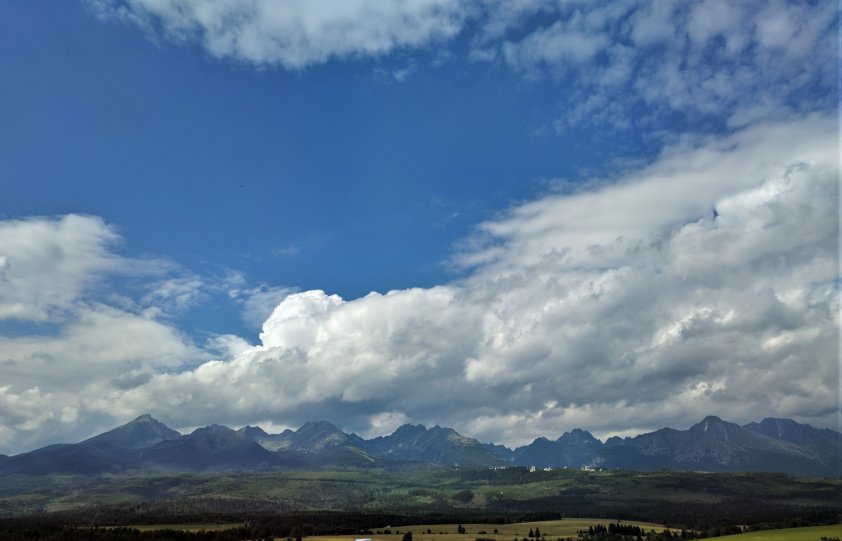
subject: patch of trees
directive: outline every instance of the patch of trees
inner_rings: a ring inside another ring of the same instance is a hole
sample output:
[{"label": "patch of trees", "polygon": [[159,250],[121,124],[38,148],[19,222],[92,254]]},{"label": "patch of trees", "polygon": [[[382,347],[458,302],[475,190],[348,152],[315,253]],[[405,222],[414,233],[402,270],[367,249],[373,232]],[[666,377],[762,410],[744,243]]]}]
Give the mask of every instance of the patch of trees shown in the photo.
[{"label": "patch of trees", "polygon": [[751,524],[770,523],[800,525],[814,525],[836,523],[842,515],[842,506],[832,500],[827,500],[827,504],[807,505],[795,504],[782,500],[768,500],[756,497],[723,497],[720,501],[709,503],[688,501],[680,502],[665,501],[654,494],[641,495],[633,500],[619,500],[594,494],[583,497],[579,494],[572,496],[563,491],[555,495],[534,498],[528,501],[500,497],[489,501],[490,510],[515,514],[519,511],[525,512],[545,508],[556,508],[555,516],[535,520],[551,520],[565,517],[579,517],[583,516],[607,519],[633,520],[660,523],[674,527],[698,530],[713,530],[736,524]]},{"label": "patch of trees", "polygon": [[462,503],[469,503],[474,498],[474,494],[471,490],[462,490],[457,492],[452,495],[452,500]]},{"label": "patch of trees", "polygon": [[256,537],[248,537],[252,533],[244,528],[220,531],[186,532],[174,530],[142,531],[131,528],[101,528],[33,526],[24,528],[16,528],[0,527],[0,539],[7,541],[229,541],[247,539],[264,539]]}]

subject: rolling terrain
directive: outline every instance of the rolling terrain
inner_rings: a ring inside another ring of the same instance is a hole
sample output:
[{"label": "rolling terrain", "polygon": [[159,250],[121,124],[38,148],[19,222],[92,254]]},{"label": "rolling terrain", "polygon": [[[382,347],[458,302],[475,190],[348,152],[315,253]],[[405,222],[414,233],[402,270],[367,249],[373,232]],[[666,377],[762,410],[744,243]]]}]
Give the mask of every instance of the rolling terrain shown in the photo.
[{"label": "rolling terrain", "polygon": [[0,516],[69,511],[121,506],[132,516],[156,516],[253,510],[281,512],[316,509],[367,513],[384,512],[405,514],[562,512],[565,516],[625,517],[664,523],[684,522],[700,514],[753,522],[774,522],[787,517],[811,516],[829,520],[842,514],[842,480],[830,478],[796,478],[781,474],[753,473],[633,472],[562,470],[530,472],[528,468],[514,467],[502,470],[441,468],[437,469],[390,469],[294,470],[259,472],[158,473],[141,475],[101,476],[55,474],[41,476],[7,475],[0,486]]}]

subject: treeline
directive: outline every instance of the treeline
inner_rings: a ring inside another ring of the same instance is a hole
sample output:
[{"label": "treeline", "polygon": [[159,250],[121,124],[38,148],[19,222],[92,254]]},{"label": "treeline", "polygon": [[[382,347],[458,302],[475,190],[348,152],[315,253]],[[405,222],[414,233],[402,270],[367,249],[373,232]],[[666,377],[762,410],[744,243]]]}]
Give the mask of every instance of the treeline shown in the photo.
[{"label": "treeline", "polygon": [[474,523],[479,524],[505,524],[562,519],[560,512],[496,512],[468,511],[437,513],[389,513],[358,510],[338,511],[323,510],[297,511],[274,509],[262,502],[257,511],[227,500],[214,501],[202,500],[198,506],[182,501],[165,501],[103,506],[78,509],[72,511],[4,518],[0,518],[0,526],[7,525],[25,526],[31,524],[49,525],[55,527],[66,526],[102,527],[118,524],[122,526],[181,523],[198,524],[245,523],[268,524],[282,530],[290,530],[294,527],[301,529],[304,535],[343,534],[355,534],[389,525],[394,528],[404,526],[422,524]]},{"label": "treeline", "polygon": [[268,535],[264,538],[252,537],[250,531],[246,528],[238,528],[220,531],[186,532],[174,530],[140,531],[136,529],[124,527],[114,528],[92,528],[67,526],[59,527],[48,525],[32,525],[24,527],[18,527],[0,526],[0,538],[4,541],[241,541],[245,539],[272,539]]},{"label": "treeline", "polygon": [[[473,513],[469,512],[428,514],[371,513],[356,511],[265,511],[170,513],[166,501],[155,504],[112,506],[78,510],[70,512],[0,519],[0,538],[4,541],[63,541],[67,540],[94,541],[118,540],[141,541],[219,541],[282,538],[298,539],[313,535],[363,535],[389,524],[397,533],[405,526],[421,524],[459,524],[463,523],[502,524],[562,519],[566,516],[593,516],[593,509],[581,509],[569,514],[560,512]],[[818,509],[812,515],[808,509],[791,518],[779,513],[774,520],[752,521],[740,514],[717,516],[723,510],[718,506],[696,507],[696,513],[668,509],[659,511],[666,520],[652,520],[659,515],[643,513],[635,517],[627,507],[605,511],[622,514],[621,520],[639,520],[663,523],[683,531],[679,533],[646,531],[632,524],[610,523],[606,526],[597,525],[581,534],[593,541],[679,541],[737,533],[742,530],[736,524],[751,524],[750,529],[762,529],[816,525],[839,522],[840,517]],[[218,531],[190,532],[168,530],[140,531],[131,527],[147,524],[172,524],[177,523],[208,524],[238,524],[232,528]],[[544,538],[537,529],[527,541]],[[213,502],[205,502],[204,509],[215,509]],[[762,517],[769,518],[769,513],[760,513]],[[607,517],[618,518],[616,513]]]},{"label": "treeline", "polygon": [[[161,505],[113,506],[70,512],[0,519],[0,538],[4,541],[62,541],[66,540],[97,541],[113,540],[150,541],[166,540],[181,541],[219,541],[282,538],[299,539],[305,536],[370,534],[372,530],[389,524],[397,533],[401,527],[419,524],[473,523],[494,524],[556,519],[558,515],[543,513],[491,514],[482,513],[405,515],[386,513],[339,512],[329,511],[267,512],[168,514],[165,502],[157,502]],[[175,523],[204,524],[239,523],[243,525],[220,531],[189,532],[168,530],[140,531],[131,527],[147,524],[171,524]],[[110,527],[117,524],[122,527]]]},{"label": "treeline", "polygon": [[503,512],[507,511],[515,513],[537,508],[549,508],[558,510],[552,513],[557,518],[586,516],[596,518],[645,521],[697,530],[719,528],[733,524],[817,525],[835,523],[842,519],[842,510],[838,503],[830,502],[826,505],[809,505],[793,504],[783,501],[771,501],[752,498],[723,497],[719,502],[671,502],[653,498],[640,497],[637,501],[618,501],[600,494],[577,491],[575,495],[566,492],[553,496],[534,498],[528,502],[500,497],[489,501],[489,510]]},{"label": "treeline", "polygon": [[680,531],[673,531],[669,529],[665,529],[659,532],[651,529],[648,531],[644,528],[633,524],[609,523],[608,526],[598,524],[591,526],[586,530],[580,530],[578,537],[591,541],[687,541],[712,536],[726,535],[741,532],[740,527],[734,526],[720,530],[712,531],[697,531],[681,529]]}]

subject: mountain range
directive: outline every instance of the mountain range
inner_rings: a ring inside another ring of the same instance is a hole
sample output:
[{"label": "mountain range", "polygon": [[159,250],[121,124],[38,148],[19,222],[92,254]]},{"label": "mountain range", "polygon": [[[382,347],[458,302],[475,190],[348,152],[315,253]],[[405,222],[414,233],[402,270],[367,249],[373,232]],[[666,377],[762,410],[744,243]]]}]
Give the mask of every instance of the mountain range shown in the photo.
[{"label": "mountain range", "polygon": [[259,471],[279,469],[449,467],[479,468],[521,466],[541,468],[594,468],[639,470],[672,469],[719,472],[742,471],[770,471],[797,475],[842,476],[842,434],[829,429],[819,429],[787,419],[770,418],[740,426],[710,415],[685,431],[666,428],[633,437],[611,437],[604,443],[585,430],[575,429],[553,440],[542,437],[515,449],[462,436],[450,428],[403,425],[389,435],[366,440],[357,435],[344,432],[328,421],[308,422],[298,429],[271,435],[258,427],[247,426],[236,430],[216,424],[182,435],[147,414],[115,429],[74,444],[58,444],[12,456],[0,455],[0,475],[66,473],[84,474],[127,473],[150,471]]}]

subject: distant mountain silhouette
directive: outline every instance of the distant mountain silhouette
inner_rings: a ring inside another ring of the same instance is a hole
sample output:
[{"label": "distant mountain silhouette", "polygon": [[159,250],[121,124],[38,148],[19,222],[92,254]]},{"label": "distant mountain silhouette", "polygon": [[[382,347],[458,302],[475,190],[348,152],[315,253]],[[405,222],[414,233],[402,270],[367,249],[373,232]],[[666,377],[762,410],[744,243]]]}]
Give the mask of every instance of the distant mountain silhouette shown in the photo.
[{"label": "distant mountain silhouette", "polygon": [[808,424],[800,424],[790,419],[765,418],[759,423],[748,423],[744,428],[768,437],[800,445],[806,445],[824,448],[830,451],[838,448],[840,441],[840,433],[829,429],[817,429]]},{"label": "distant mountain silhouette", "polygon": [[422,425],[411,425],[407,424],[400,427],[391,435],[372,439],[363,443],[363,448],[372,455],[394,460],[422,462],[446,466],[483,467],[503,465],[504,463],[500,458],[475,439],[462,436],[452,429],[437,426],[428,429]]},{"label": "distant mountain silhouette", "polygon": [[598,451],[602,448],[603,444],[589,432],[577,428],[570,432],[566,432],[554,441],[541,437],[534,440],[531,444],[515,449],[509,461],[517,465],[526,465],[540,467],[580,467],[590,463]]},{"label": "distant mountain silhouette", "polygon": [[560,468],[598,467],[611,469],[648,470],[663,468],[709,471],[770,471],[801,475],[836,476],[842,474],[842,435],[834,430],[816,428],[787,419],[765,419],[742,427],[711,415],[684,431],[667,428],[629,438],[610,437],[605,444],[583,429],[574,429],[553,440],[542,437],[514,450],[491,443],[483,444],[446,427],[427,428],[422,425],[403,425],[391,434],[367,440],[344,432],[328,421],[307,422],[298,429],[271,435],[259,427],[247,426],[237,430],[216,424],[182,435],[146,414],[126,424],[76,444],[58,444],[13,456],[0,455],[0,475],[66,473],[93,475],[145,471],[259,471],[283,469],[456,466],[470,468],[525,466]]},{"label": "distant mountain silhouette", "polygon": [[[612,468],[648,470],[659,468],[685,469],[708,471],[776,471],[800,475],[821,475],[828,476],[838,474],[840,451],[838,443],[835,450],[821,451],[811,446],[769,437],[763,434],[710,415],[686,431],[680,431],[668,428],[630,438],[609,440],[597,454],[592,464]],[[833,464],[821,458],[823,453],[834,455],[836,459]]]},{"label": "distant mountain silhouette", "polygon": [[0,473],[42,474],[64,472],[88,474],[112,473],[132,468],[137,464],[140,453],[144,448],[162,441],[182,437],[179,433],[154,420],[150,415],[143,415],[126,424],[77,444],[56,444],[31,452],[13,456],[1,461]]},{"label": "distant mountain silhouette", "polygon": [[138,451],[167,440],[174,440],[180,438],[181,434],[154,419],[147,413],[124,425],[84,441],[81,444],[110,455],[118,456],[125,455],[125,451]]},{"label": "distant mountain silhouette", "polygon": [[220,425],[212,425],[207,427],[197,429],[189,435],[157,443],[144,450],[141,454],[142,462],[165,468],[184,470],[229,470],[252,469],[267,469],[284,466],[278,455],[267,450],[241,433]]}]

